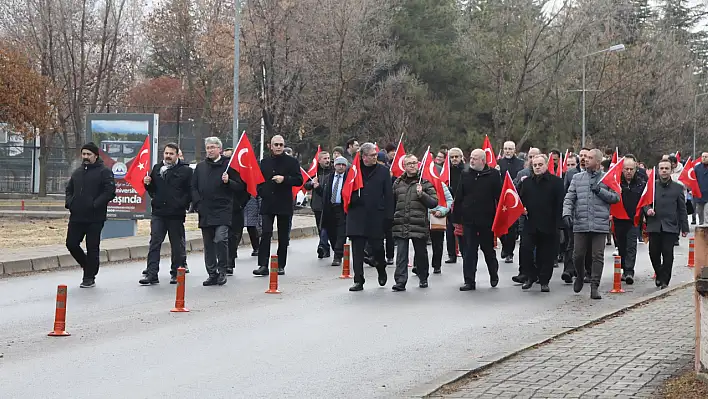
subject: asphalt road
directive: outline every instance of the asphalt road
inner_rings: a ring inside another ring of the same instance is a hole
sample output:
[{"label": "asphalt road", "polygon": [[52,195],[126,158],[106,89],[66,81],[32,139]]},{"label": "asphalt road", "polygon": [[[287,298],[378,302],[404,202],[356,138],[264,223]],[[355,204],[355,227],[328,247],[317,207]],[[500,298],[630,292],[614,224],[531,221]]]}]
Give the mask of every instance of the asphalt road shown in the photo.
[{"label": "asphalt road", "polygon": [[[429,289],[418,289],[416,277],[409,278],[408,292],[391,293],[393,268],[389,266],[389,282],[385,288],[377,287],[375,270],[367,267],[367,283],[363,292],[351,293],[346,290],[353,281],[337,279],[341,270],[315,258],[316,239],[292,241],[287,275],[280,279],[281,295],[265,295],[269,279],[251,276],[256,261],[242,248],[236,274],[224,287],[201,287],[206,274],[200,253],[189,257],[191,273],[187,275],[187,305],[191,313],[172,314],[176,286],[169,285],[167,270],[162,271],[160,286],[143,287],[136,284],[145,262],[110,265],[100,271],[95,289],[79,289],[80,270],[71,270],[0,279],[0,397],[5,398],[312,398],[390,398],[406,396],[409,391],[452,370],[466,368],[481,358],[518,349],[520,345],[548,337],[563,328],[579,325],[598,315],[619,308],[657,290],[652,280],[646,245],[639,245],[636,283],[623,295],[611,295],[611,247],[607,247],[602,301],[591,301],[587,285],[582,294],[573,294],[572,287],[560,281],[560,269],[555,269],[550,294],[541,293],[538,285],[526,293],[509,280],[518,267],[501,263],[499,286],[492,290],[483,260],[478,271],[477,292],[459,292],[461,264],[443,266],[443,275],[431,275]],[[53,320],[57,284],[69,284],[67,328],[72,337],[48,338]],[[677,250],[672,286],[692,279],[692,269],[685,268],[688,243],[686,238]]]}]

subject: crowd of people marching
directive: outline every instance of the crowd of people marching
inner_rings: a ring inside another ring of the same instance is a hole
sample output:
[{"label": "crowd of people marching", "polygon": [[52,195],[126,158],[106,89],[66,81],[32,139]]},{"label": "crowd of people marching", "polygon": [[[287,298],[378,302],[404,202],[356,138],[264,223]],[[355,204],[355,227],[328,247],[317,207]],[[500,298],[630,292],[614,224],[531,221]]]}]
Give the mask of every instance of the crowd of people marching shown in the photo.
[{"label": "crowd of people marching", "polygon": [[[319,148],[307,171],[287,152],[283,136],[272,137],[268,154],[259,163],[245,134],[234,149],[224,147],[216,136],[205,139],[206,158],[191,169],[181,158],[180,148],[172,142],[163,147],[162,160],[146,173],[141,183],[152,200],[150,248],[140,285],[159,284],[160,247],[169,234],[171,249],[170,283],[176,283],[177,267],[186,267],[185,218],[188,212],[197,212],[204,245],[204,262],[209,275],[203,286],[223,285],[234,271],[238,248],[245,226],[258,266],[253,275],[267,276],[274,224],[277,228],[278,274],[285,274],[295,197],[299,191],[311,191],[311,204],[319,234],[317,258],[332,258],[331,266],[341,266],[346,239],[350,239],[354,282],[349,291],[364,290],[364,263],[376,268],[379,286],[387,285],[387,265],[395,265],[393,291],[405,291],[408,280],[409,252],[413,246],[412,273],[417,276],[419,288],[428,288],[430,271],[441,274],[444,251],[446,264],[456,263],[461,253],[463,268],[461,291],[475,290],[479,249],[483,255],[493,288],[499,283],[496,241],[501,241],[501,260],[513,264],[517,239],[519,272],[511,279],[526,291],[538,283],[542,292],[548,292],[554,268],[564,263],[560,278],[578,293],[589,283],[591,298],[598,299],[606,246],[614,243],[622,265],[622,282],[633,284],[637,245],[648,236],[649,255],[656,274],[656,287],[666,288],[671,280],[674,246],[689,232],[688,213],[703,224],[708,208],[708,153],[703,153],[700,160],[681,163],[678,154],[666,155],[649,171],[633,156],[585,148],[576,153],[553,150],[547,155],[534,148],[518,155],[513,141],[506,141],[500,154],[495,156],[488,139],[466,157],[461,149],[443,147],[435,154],[427,150],[420,159],[404,150],[403,139],[380,150],[375,143],[361,143],[353,138],[330,152]],[[99,267],[100,236],[109,202],[116,196],[112,171],[103,165],[97,146],[90,142],[81,148],[82,164],[72,175],[66,187],[66,206],[71,213],[65,245],[83,269],[82,288],[94,287]],[[85,237],[86,252],[79,246]],[[432,258],[428,254],[428,245],[432,245]]]}]

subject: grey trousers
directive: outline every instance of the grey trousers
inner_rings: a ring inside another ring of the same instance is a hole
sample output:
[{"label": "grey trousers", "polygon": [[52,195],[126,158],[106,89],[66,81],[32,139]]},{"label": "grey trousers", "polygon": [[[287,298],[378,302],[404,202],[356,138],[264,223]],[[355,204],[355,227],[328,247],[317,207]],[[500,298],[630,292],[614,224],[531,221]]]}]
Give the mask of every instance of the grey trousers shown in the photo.
[{"label": "grey trousers", "polygon": [[591,273],[591,286],[599,286],[604,264],[604,250],[607,233],[574,233],[574,262],[577,274],[577,278],[583,279],[585,274],[585,260],[586,252],[590,251],[592,260]]},{"label": "grey trousers", "polygon": [[229,226],[221,225],[223,226],[212,226],[201,228],[204,247],[204,252],[205,266],[209,276],[215,276],[221,273],[225,273],[228,264],[229,242]]},{"label": "grey trousers", "polygon": [[[409,239],[396,238],[397,249],[396,266],[394,277],[396,284],[405,286],[407,282],[408,278],[409,248]],[[411,238],[414,249],[414,263],[417,274],[421,281],[427,280],[429,275],[429,263],[427,249],[427,238]]]},{"label": "grey trousers", "polygon": [[695,199],[694,201],[695,205],[695,213],[699,214],[698,215],[700,225],[703,225],[705,220],[708,219],[707,217],[706,219],[706,213],[705,213],[708,209],[706,209],[705,203],[695,203]]}]

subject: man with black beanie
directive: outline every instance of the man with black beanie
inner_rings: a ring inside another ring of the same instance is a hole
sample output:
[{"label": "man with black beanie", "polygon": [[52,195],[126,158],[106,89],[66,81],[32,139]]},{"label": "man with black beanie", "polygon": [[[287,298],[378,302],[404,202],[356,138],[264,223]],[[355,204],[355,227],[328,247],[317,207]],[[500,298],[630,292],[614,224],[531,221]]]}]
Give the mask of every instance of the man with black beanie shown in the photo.
[{"label": "man with black beanie", "polygon": [[263,158],[260,166],[265,182],[258,185],[257,191],[262,200],[261,208],[262,234],[259,251],[258,262],[259,268],[253,271],[253,275],[265,276],[269,274],[268,265],[269,261],[271,241],[273,233],[273,225],[277,216],[278,244],[278,274],[283,276],[287,260],[287,249],[289,244],[290,230],[294,207],[294,200],[292,192],[293,187],[303,186],[303,179],[297,159],[284,154],[285,145],[283,136],[275,135],[271,140],[271,155]]},{"label": "man with black beanie", "polygon": [[[107,218],[107,205],[116,196],[116,190],[114,176],[111,170],[105,166],[99,155],[99,149],[92,141],[81,147],[82,165],[73,172],[65,189],[65,208],[70,211],[70,216],[66,240],[66,247],[83,270],[83,277],[80,288],[90,288],[95,286],[95,277],[99,270],[99,262],[101,231]],[[86,238],[86,253],[79,245]]]}]

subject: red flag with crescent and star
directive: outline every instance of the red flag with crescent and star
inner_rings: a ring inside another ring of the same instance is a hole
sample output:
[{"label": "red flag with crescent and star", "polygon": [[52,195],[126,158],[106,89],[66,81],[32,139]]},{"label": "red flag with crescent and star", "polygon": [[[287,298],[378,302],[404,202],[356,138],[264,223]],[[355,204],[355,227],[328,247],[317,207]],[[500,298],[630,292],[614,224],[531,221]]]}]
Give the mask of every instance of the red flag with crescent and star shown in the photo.
[{"label": "red flag with crescent and star", "polygon": [[246,185],[248,193],[255,198],[257,195],[257,185],[265,181],[260,169],[259,164],[255,156],[253,149],[245,132],[244,131],[237,145],[229,162],[229,166],[238,172],[241,178]]},{"label": "red flag with crescent and star", "polygon": [[353,191],[363,188],[363,180],[361,174],[359,173],[360,161],[360,152],[357,152],[352,162],[352,165],[347,172],[344,184],[343,184],[341,193],[343,202],[343,207],[345,212],[348,212],[348,210]]},{"label": "red flag with crescent and star", "polygon": [[609,170],[602,178],[600,182],[604,184],[610,189],[619,194],[619,202],[610,205],[610,215],[618,219],[628,220],[629,218],[622,199],[621,178],[625,157],[619,159],[619,161],[612,164]]},{"label": "red flag with crescent and star", "polygon": [[301,175],[303,179],[303,184],[300,186],[293,186],[292,189],[293,199],[295,200],[297,197],[298,192],[303,191],[304,194],[306,191],[304,187],[305,183],[311,178],[308,173],[309,172],[305,171],[301,166],[300,169]]},{"label": "red flag with crescent and star", "polygon": [[441,181],[445,183],[448,187],[449,189],[450,185],[450,166],[449,153],[450,152],[446,153],[445,161],[442,166],[442,171],[441,169],[440,177]]},{"label": "red flag with crescent and star", "polygon": [[442,185],[442,181],[441,176],[436,175],[436,166],[433,160],[434,156],[430,152],[427,157],[425,157],[423,166],[422,171],[422,177],[427,180],[431,182],[435,188],[438,199],[438,205],[445,207],[447,207],[447,204],[444,193],[444,189]]},{"label": "red flag with crescent and star", "polygon": [[307,172],[308,179],[309,178],[313,178],[317,175],[319,164],[319,156],[321,152],[321,148],[319,144],[318,146],[317,151],[314,157],[311,165]]},{"label": "red flag with crescent and star", "polygon": [[700,161],[693,162],[690,155],[678,179],[682,183],[684,184],[686,188],[691,190],[691,194],[692,194],[694,198],[702,198],[702,196],[698,183],[696,179],[695,172],[694,168]]},{"label": "red flag with crescent and star", "polygon": [[144,178],[149,175],[151,168],[150,139],[150,136],[147,136],[137,155],[133,160],[125,176],[124,180],[130,184],[140,196],[143,196],[146,190],[144,184]]},{"label": "red flag with crescent and star", "polygon": [[392,176],[396,177],[400,177],[405,173],[405,169],[403,163],[403,158],[405,157],[406,153],[401,139],[398,144],[397,148],[394,155],[394,158],[391,165],[391,170]]},{"label": "red flag with crescent and star", "polygon": [[492,147],[489,137],[485,134],[485,139],[482,148],[484,150],[486,158],[486,162],[490,167],[491,168],[495,168],[497,165],[497,160]]},{"label": "red flag with crescent and star", "polygon": [[524,207],[521,201],[508,171],[507,170],[501,193],[492,227],[492,230],[498,238],[508,233],[508,229],[517,221],[524,211]]},{"label": "red flag with crescent and star", "polygon": [[634,225],[638,226],[642,208],[646,206],[653,205],[655,201],[655,184],[656,186],[655,176],[656,168],[653,168],[647,172],[647,180],[648,182],[645,187],[636,208],[636,211],[634,219]]}]

